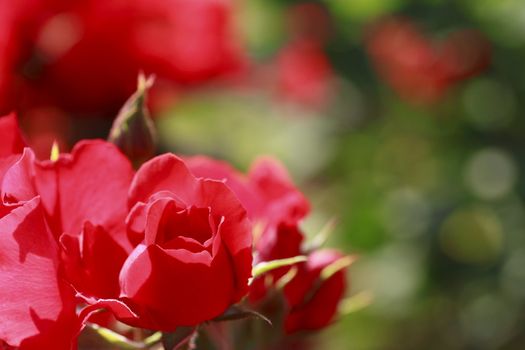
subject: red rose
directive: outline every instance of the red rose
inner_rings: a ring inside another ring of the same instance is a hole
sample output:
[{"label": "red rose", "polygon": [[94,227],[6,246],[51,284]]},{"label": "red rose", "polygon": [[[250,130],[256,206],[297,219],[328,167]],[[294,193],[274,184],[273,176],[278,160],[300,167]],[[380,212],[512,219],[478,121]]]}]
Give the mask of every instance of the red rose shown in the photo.
[{"label": "red rose", "polygon": [[[256,239],[255,243],[257,254],[257,261],[266,261],[270,259],[277,259],[290,257],[295,255],[281,255],[270,252],[281,230],[290,231],[296,231],[295,237],[303,235],[297,229],[298,223],[308,214],[310,207],[308,200],[295,186],[283,165],[274,159],[267,157],[256,160],[246,176],[233,168],[227,163],[202,156],[187,158],[188,165],[194,175],[203,178],[222,180],[237,196],[247,210],[250,217],[256,225]],[[285,245],[279,248],[284,250]]]},{"label": "red rose", "polygon": [[120,276],[121,296],[138,306],[139,314],[143,312],[155,323],[155,328],[169,330],[182,325],[194,325],[216,317],[246,294],[248,279],[251,275],[251,232],[245,211],[233,193],[221,182],[197,179],[190,173],[182,160],[172,155],[164,155],[153,159],[141,167],[137,173],[130,189],[129,203],[133,208],[127,221],[134,240],[140,235],[141,241],[127,259]]},{"label": "red rose", "polygon": [[[0,249],[0,281],[3,287],[0,293],[2,315],[9,315],[10,319],[0,317],[0,344],[28,349],[51,348],[68,349],[85,321],[101,308],[109,310],[120,320],[130,325],[155,330],[172,331],[181,326],[192,326],[217,317],[247,294],[252,265],[252,235],[246,212],[232,191],[223,182],[195,178],[181,159],[169,154],[155,158],[143,165],[132,180],[133,171],[128,160],[112,145],[103,141],[85,141],[78,144],[71,154],[53,155],[51,160],[38,161],[29,147],[19,154],[23,141],[17,130],[16,120],[13,116],[0,119],[0,132],[8,141],[0,147],[0,187],[2,202],[0,213],[1,246],[9,249]],[[75,313],[74,293],[71,285],[84,305],[79,315]]]},{"label": "red rose", "polygon": [[[290,267],[282,267],[272,271],[254,280],[251,286],[249,297],[251,302],[255,305],[268,296],[268,291],[275,287],[280,279],[290,272],[291,267],[297,269],[292,279],[284,286],[283,294],[287,303],[287,309],[285,314],[284,329],[287,334],[305,330],[315,330],[323,328],[331,323],[336,315],[338,306],[345,293],[346,287],[345,267],[341,268],[329,276],[322,276],[322,271],[326,268],[342,259],[349,259],[338,251],[324,249],[314,251],[308,254],[306,262],[296,264]],[[283,223],[268,232],[259,243],[258,256],[261,261],[269,261],[288,258],[306,254],[302,247],[304,236],[297,226]]]},{"label": "red rose", "polygon": [[[48,161],[37,161],[28,147],[19,155],[18,138],[7,132],[16,130],[16,120],[12,117],[0,119],[0,133],[10,136],[8,145],[0,149],[6,155],[0,163],[2,205],[0,214],[8,216],[14,208],[32,203],[42,203],[38,207],[44,232],[51,238],[42,240],[54,265],[43,278],[53,281],[49,276],[52,271],[55,280],[66,281],[74,287],[78,295],[87,305],[77,318],[72,307],[64,317],[79,321],[71,325],[77,331],[82,321],[90,318],[94,311],[104,307],[113,312],[118,319],[131,325],[150,329],[171,331],[180,326],[193,326],[218,316],[247,294],[252,265],[251,231],[245,210],[231,191],[220,181],[195,179],[180,159],[172,155],[160,156],[143,165],[131,183],[132,170],[128,160],[111,144],[101,141],[85,141],[78,144],[71,154],[61,154]],[[14,271],[9,265],[0,281],[15,275],[24,283],[39,278],[29,269],[21,271],[14,265]],[[7,328],[0,323],[0,339],[9,344],[26,341],[31,328],[18,338],[11,338]],[[20,288],[11,285],[1,291],[7,295],[20,294]],[[62,323],[57,317],[48,327],[53,329]],[[29,310],[17,309],[18,314],[30,317]],[[60,294],[64,303],[71,298],[71,293]],[[35,291],[45,294],[50,290],[43,287]],[[16,245],[16,242],[5,242],[6,246]],[[112,257],[108,261],[100,257]]]},{"label": "red rose", "polygon": [[[289,258],[299,256],[303,254],[302,249],[302,245],[305,238],[297,223],[289,223],[281,222],[278,224],[270,227],[261,238],[257,245],[257,261],[262,262]],[[250,287],[249,299],[252,303],[256,303],[267,296],[269,289],[273,288],[276,282],[286,274],[290,269],[290,267],[281,267],[270,272],[271,280],[272,284],[268,284],[267,275],[254,279]]]},{"label": "red rose", "polygon": [[[118,284],[120,291],[118,298],[113,297],[114,289],[106,288],[102,291],[106,296],[101,299],[101,290],[97,291],[93,288],[85,295],[87,303],[94,304],[83,312],[88,313],[102,306],[113,311],[117,318],[129,324],[144,328],[171,331],[180,326],[193,326],[221,315],[228,307],[237,302],[247,293],[252,264],[251,232],[245,211],[233,193],[220,181],[197,179],[191,174],[182,160],[171,154],[166,154],[155,158],[144,164],[138,171],[132,183],[129,194],[130,213],[127,219],[129,237],[135,248],[122,259],[122,251],[115,243],[107,244],[107,233],[100,227],[86,227],[83,233],[89,243],[81,245],[74,244],[68,249],[73,260],[82,261],[77,265],[92,268],[93,283],[102,285],[102,279],[106,277],[106,285],[115,286],[110,276],[120,269]],[[95,258],[105,253],[116,257],[113,266],[102,266]]]}]

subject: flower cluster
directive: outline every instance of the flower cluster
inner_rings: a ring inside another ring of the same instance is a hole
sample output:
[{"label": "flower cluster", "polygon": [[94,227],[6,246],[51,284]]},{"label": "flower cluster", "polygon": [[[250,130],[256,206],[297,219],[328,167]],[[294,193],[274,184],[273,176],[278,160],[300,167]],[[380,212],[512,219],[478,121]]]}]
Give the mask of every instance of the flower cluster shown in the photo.
[{"label": "flower cluster", "polygon": [[227,317],[237,310],[265,313],[260,304],[276,290],[284,296],[284,333],[323,328],[332,321],[345,288],[344,270],[349,259],[332,250],[307,249],[302,245],[303,237],[299,225],[309,210],[309,203],[290,181],[284,169],[273,160],[265,159],[255,164],[249,175],[244,176],[225,163],[202,157],[183,159],[172,154],[164,154],[148,160],[135,171],[129,159],[113,144],[102,140],[85,140],[77,144],[70,154],[62,154],[54,147],[49,160],[37,160],[32,150],[26,147],[14,114],[0,118],[0,190],[2,199],[0,205],[0,348],[35,349],[72,349],[84,327],[101,328],[117,333],[118,323],[145,330],[145,334],[174,334],[181,330],[188,330],[190,335],[196,334],[199,325]]}]

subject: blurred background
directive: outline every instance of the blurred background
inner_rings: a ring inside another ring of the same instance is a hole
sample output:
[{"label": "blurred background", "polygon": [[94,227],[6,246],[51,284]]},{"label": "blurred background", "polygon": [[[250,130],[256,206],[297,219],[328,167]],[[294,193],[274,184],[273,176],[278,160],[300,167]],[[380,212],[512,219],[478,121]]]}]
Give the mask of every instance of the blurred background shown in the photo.
[{"label": "blurred background", "polygon": [[27,135],[41,157],[46,157],[55,138],[65,150],[81,137],[106,137],[117,110],[134,90],[138,70],[157,75],[156,83],[150,94],[150,104],[159,132],[162,151],[190,154],[202,153],[227,160],[245,171],[256,156],[269,153],[282,160],[315,207],[304,228],[312,236],[329,220],[335,217],[339,222],[327,245],[360,255],[350,270],[350,296],[365,292],[374,298],[370,306],[348,314],[343,302],[340,320],[318,336],[319,349],[524,349],[525,340],[525,127],[525,68],[525,2],[521,0],[243,0],[179,1],[56,1],[21,0],[20,9],[6,1],[0,2],[0,107],[1,111],[17,110]]}]

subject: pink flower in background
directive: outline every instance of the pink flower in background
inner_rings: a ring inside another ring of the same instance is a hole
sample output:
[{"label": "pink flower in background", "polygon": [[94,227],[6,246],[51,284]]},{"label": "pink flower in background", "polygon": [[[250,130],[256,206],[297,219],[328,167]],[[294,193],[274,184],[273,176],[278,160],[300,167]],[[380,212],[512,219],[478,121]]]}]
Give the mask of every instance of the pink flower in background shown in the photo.
[{"label": "pink flower in background", "polygon": [[437,101],[452,87],[459,82],[470,77],[477,75],[487,68],[490,62],[490,44],[482,33],[472,30],[466,30],[453,32],[445,39],[441,41],[434,41],[425,36],[410,20],[396,17],[383,20],[372,27],[366,38],[367,51],[379,75],[402,97],[412,102],[425,104]]},{"label": "pink flower in background", "polygon": [[287,29],[289,33],[290,39],[280,50],[275,58],[274,67],[276,74],[276,94],[278,99],[313,109],[322,109],[327,107],[335,91],[335,73],[325,50],[326,43],[332,33],[332,20],[328,11],[324,6],[316,3],[302,3],[289,8],[287,14]]},{"label": "pink flower in background", "polygon": [[278,98],[290,101],[295,103],[313,108],[319,109],[328,105],[331,95],[334,91],[333,86],[334,73],[330,62],[323,49],[323,45],[314,40],[304,39],[292,41],[281,49],[276,58],[277,82],[277,94]]}]

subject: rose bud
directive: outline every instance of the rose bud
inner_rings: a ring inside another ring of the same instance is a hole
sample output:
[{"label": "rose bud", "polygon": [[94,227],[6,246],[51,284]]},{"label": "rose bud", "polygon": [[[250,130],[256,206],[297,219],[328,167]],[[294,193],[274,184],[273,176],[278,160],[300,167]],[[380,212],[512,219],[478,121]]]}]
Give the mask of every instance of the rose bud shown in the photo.
[{"label": "rose bud", "polygon": [[290,308],[285,320],[284,326],[287,333],[292,333],[300,331],[309,331],[322,329],[330,324],[336,315],[339,303],[345,294],[346,282],[345,272],[346,268],[352,261],[352,257],[346,257],[338,251],[325,249],[323,250],[315,251],[309,255],[307,262],[299,264],[297,274],[284,288],[284,293]]},{"label": "rose bud", "polygon": [[153,77],[146,78],[141,74],[138,79],[138,87],[136,92],[129,98],[120,111],[111,128],[108,140],[115,145],[135,163],[139,165],[153,156],[155,152],[156,144],[156,132],[146,104],[147,91],[153,85]]},{"label": "rose bud", "polygon": [[[307,256],[307,261],[288,266],[278,268],[255,279],[250,287],[249,300],[255,306],[264,305],[270,299],[280,295],[285,299],[287,305],[284,315],[267,315],[271,318],[275,317],[284,318],[283,325],[284,330],[287,334],[303,331],[318,330],[330,324],[336,315],[339,303],[345,294],[346,284],[345,270],[353,262],[353,258],[344,255],[334,250],[322,249],[324,250],[315,250]],[[257,244],[258,261],[266,262],[300,256],[306,253],[303,247],[304,236],[298,226],[290,223],[282,222],[278,225],[270,228]]]}]

